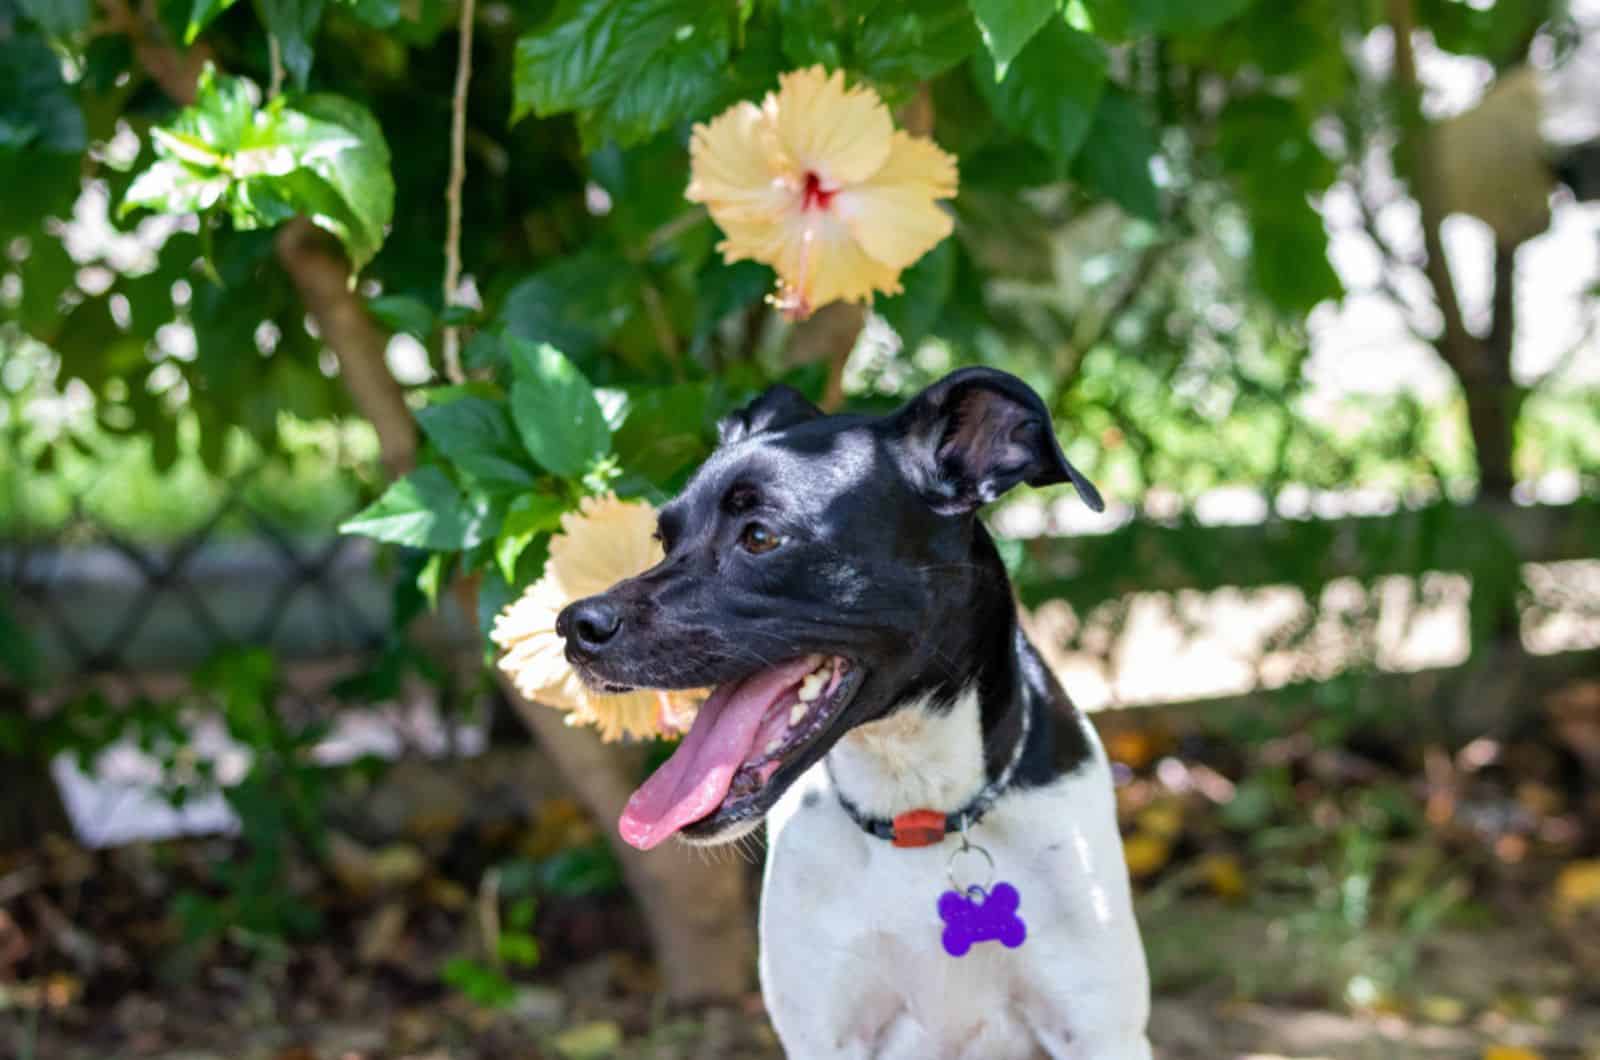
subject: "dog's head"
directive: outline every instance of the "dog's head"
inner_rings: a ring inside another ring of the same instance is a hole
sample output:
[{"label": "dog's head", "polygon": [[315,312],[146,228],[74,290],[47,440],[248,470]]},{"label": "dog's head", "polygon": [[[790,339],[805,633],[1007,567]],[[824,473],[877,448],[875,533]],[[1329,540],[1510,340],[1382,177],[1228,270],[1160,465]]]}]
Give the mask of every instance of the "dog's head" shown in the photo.
[{"label": "dog's head", "polygon": [[720,446],[660,515],[659,534],[666,556],[655,568],[564,609],[557,622],[569,660],[600,689],[715,687],[680,746],[632,798],[620,824],[625,840],[646,849],[677,833],[697,842],[727,841],[753,828],[788,786],[854,726],[880,717],[918,694],[959,686],[970,674],[969,646],[996,607],[1011,608],[1004,572],[976,518],[977,509],[1020,483],[1039,486],[1071,481],[1088,504],[1100,510],[1100,495],[1065,459],[1039,396],[1013,375],[973,367],[950,374],[886,417],[827,416],[792,389],[778,386],[719,425]]}]

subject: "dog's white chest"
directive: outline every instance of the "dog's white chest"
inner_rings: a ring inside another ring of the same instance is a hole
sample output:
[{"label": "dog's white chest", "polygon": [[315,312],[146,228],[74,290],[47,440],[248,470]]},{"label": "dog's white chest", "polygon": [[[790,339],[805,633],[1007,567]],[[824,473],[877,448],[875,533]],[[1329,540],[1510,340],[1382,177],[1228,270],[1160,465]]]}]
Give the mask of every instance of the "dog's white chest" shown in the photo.
[{"label": "dog's white chest", "polygon": [[994,857],[996,878],[1016,887],[1028,938],[1018,949],[980,940],[959,959],[945,952],[937,901],[949,885],[946,868],[957,841],[907,850],[865,833],[843,812],[820,765],[794,785],[768,819],[769,845],[761,915],[763,993],[786,1049],[795,1060],[829,1057],[1003,1060],[1041,1056],[1118,1060],[1148,1057],[1143,1031],[1148,1004],[1144,959],[1132,913],[1104,761],[1045,787],[1010,792],[995,805],[970,837]]}]

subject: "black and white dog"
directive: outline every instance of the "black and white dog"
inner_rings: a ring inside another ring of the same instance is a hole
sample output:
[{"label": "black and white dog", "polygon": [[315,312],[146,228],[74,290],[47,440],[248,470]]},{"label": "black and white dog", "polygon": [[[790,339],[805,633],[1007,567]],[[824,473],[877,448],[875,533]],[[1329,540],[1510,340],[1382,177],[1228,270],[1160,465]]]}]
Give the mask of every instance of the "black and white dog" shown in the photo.
[{"label": "black and white dog", "polygon": [[566,609],[557,622],[570,660],[599,688],[715,688],[677,750],[632,797],[619,825],[626,841],[647,849],[674,835],[705,844],[734,840],[768,821],[769,847],[761,909],[761,981],[771,1016],[791,1057],[1003,1060],[1040,1056],[1110,1060],[1147,1058],[1148,978],[1117,829],[1109,770],[1099,742],[1022,633],[1003,562],[975,512],[1014,486],[1069,482],[1098,511],[1101,497],[1063,456],[1041,399],[1016,377],[976,367],[952,373],[886,417],[824,415],[795,391],[777,387],[720,425],[721,444],[658,521],[666,558],[653,569]]}]

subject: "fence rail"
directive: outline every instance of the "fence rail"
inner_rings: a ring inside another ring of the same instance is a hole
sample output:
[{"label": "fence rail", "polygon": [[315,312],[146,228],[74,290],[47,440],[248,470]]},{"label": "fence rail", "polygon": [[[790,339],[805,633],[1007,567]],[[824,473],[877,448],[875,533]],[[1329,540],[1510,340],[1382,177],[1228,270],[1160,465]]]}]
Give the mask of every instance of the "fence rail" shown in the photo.
[{"label": "fence rail", "polygon": [[[380,566],[370,543],[356,539],[268,534],[251,540],[201,540],[157,549],[103,536],[91,545],[0,548],[0,590],[6,590],[15,616],[34,639],[47,684],[108,675],[182,672],[223,649],[244,644],[269,647],[288,664],[369,653],[382,643],[389,624],[393,575]],[[1590,499],[1563,506],[1438,505],[1381,516],[1320,519],[1275,519],[1261,524],[1213,526],[1135,521],[1104,535],[1036,538],[1023,543],[1028,558],[1017,588],[1029,607],[1062,600],[1082,619],[1099,608],[1142,595],[1276,587],[1298,590],[1314,610],[1324,587],[1340,579],[1471,571],[1474,595],[1490,571],[1501,587],[1518,584],[1517,564],[1600,558],[1600,501]],[[469,622],[447,604],[446,614],[430,620],[421,637],[441,649],[475,650]],[[1109,659],[1117,650],[1111,641],[1087,650],[1081,621],[1073,649]],[[1585,609],[1600,616],[1600,589],[1580,589]]]}]

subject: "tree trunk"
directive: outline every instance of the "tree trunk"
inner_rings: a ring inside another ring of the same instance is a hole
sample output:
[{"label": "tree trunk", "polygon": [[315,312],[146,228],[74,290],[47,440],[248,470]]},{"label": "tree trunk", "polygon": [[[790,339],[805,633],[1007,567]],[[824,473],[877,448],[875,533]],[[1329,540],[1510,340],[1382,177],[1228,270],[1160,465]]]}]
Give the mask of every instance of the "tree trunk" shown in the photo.
[{"label": "tree trunk", "polygon": [[72,835],[70,821],[49,768],[49,760],[44,750],[34,745],[29,736],[26,699],[21,689],[0,685],[0,714],[14,714],[22,720],[20,746],[9,749],[0,749],[0,852],[35,847],[47,834]]},{"label": "tree trunk", "polygon": [[599,821],[644,914],[668,997],[678,1002],[731,997],[747,990],[751,982],[755,956],[754,908],[748,897],[744,862],[725,853],[716,860],[680,844],[669,844],[647,853],[623,843],[614,826],[632,790],[632,778],[642,775],[641,749],[604,744],[591,732],[567,726],[559,712],[528,702],[502,677],[499,685],[553,759],[587,811]]}]

